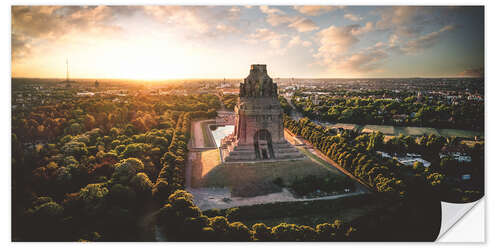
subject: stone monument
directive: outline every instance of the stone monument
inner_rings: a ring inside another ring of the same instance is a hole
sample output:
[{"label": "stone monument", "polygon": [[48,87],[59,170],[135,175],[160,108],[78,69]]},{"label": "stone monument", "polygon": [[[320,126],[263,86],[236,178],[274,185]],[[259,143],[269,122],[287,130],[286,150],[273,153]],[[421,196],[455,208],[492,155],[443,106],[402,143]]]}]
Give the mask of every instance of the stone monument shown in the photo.
[{"label": "stone monument", "polygon": [[288,143],[284,137],[283,111],[278,100],[277,86],[267,74],[266,65],[255,64],[250,67],[250,73],[240,85],[240,90],[238,102],[235,108],[236,119],[234,132],[230,135],[222,139],[220,148],[222,159],[225,162],[296,159],[304,157],[295,147]]}]

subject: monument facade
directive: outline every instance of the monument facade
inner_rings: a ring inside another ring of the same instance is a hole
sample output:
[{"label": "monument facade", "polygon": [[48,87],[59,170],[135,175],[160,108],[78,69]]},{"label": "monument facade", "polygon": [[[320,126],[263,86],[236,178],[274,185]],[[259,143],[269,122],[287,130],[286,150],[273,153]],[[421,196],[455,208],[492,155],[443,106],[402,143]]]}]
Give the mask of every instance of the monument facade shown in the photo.
[{"label": "monument facade", "polygon": [[284,137],[283,111],[278,100],[277,84],[274,83],[267,73],[266,65],[255,64],[250,67],[250,73],[240,85],[240,90],[238,102],[235,108],[236,119],[234,132],[230,135],[222,139],[220,148],[223,161],[228,162],[290,159],[303,158],[303,156],[295,147],[288,143]]}]

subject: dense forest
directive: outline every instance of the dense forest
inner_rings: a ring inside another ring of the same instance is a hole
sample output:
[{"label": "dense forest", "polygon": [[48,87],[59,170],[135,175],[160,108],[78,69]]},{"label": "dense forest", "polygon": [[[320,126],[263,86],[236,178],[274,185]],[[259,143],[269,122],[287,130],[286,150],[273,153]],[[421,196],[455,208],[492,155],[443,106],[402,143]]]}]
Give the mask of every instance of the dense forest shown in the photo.
[{"label": "dense forest", "polygon": [[76,98],[48,106],[42,106],[13,113],[12,147],[13,219],[13,240],[28,241],[65,241],[88,240],[126,241],[147,240],[139,222],[148,211],[157,207],[156,203],[166,200],[175,190],[184,188],[184,164],[190,132],[190,119],[213,117],[220,104],[217,97],[212,95],[192,95],[187,97],[173,96],[152,97],[148,96],[125,97],[119,100],[111,98]]}]

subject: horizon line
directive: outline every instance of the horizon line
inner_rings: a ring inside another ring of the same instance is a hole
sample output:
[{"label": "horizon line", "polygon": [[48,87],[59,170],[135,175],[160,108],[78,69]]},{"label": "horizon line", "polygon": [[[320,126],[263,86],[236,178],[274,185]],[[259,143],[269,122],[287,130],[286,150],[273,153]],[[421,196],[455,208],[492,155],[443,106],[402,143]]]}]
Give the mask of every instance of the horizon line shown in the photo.
[{"label": "horizon line", "polygon": [[[270,77],[274,80],[275,79],[319,79],[317,80],[326,79],[341,79],[345,80],[354,79],[414,79],[418,78],[423,79],[453,79],[485,78],[484,74],[483,76],[424,76],[402,77]],[[211,77],[201,78],[197,77],[191,78],[174,78],[152,79],[128,78],[116,78],[110,77],[98,78],[86,77],[84,78],[73,78],[70,80],[119,80],[142,81],[152,82],[159,81],[186,80],[219,80],[223,79],[230,80],[243,79],[246,77],[236,78],[231,78],[223,77],[219,78]],[[66,79],[63,77],[12,77],[11,75],[11,79],[53,79],[55,80]]]}]

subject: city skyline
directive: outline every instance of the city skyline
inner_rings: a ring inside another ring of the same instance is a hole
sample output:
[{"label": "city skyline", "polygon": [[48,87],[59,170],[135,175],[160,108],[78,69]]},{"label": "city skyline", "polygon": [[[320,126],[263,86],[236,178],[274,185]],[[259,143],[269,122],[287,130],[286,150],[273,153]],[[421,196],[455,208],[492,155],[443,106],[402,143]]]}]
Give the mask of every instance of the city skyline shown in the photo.
[{"label": "city skyline", "polygon": [[246,76],[248,65],[258,63],[272,65],[270,72],[271,77],[320,78],[395,78],[418,77],[481,77],[484,73],[484,7],[448,7],[398,6],[394,7],[334,6],[91,6],[12,6],[12,77],[65,78],[66,71],[65,60],[70,59],[70,78],[119,78],[152,80],[159,79],[202,78],[240,78]]}]

